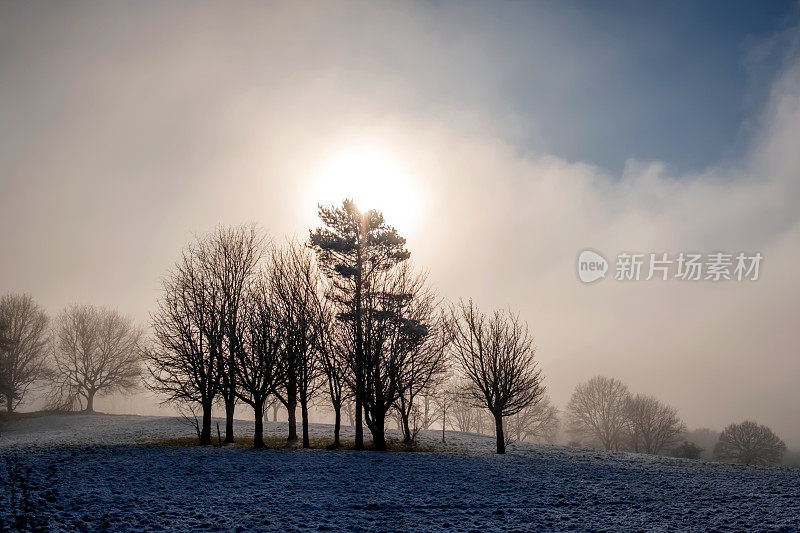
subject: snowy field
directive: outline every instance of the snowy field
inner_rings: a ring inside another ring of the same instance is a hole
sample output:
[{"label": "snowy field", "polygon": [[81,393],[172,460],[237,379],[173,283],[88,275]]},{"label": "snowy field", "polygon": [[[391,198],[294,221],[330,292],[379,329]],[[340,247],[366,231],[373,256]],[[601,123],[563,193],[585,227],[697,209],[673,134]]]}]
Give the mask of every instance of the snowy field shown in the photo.
[{"label": "snowy field", "polygon": [[[158,530],[294,531],[313,530],[396,531],[655,530],[725,530],[800,531],[800,470],[760,469],[629,454],[532,445],[513,445],[506,456],[494,456],[492,437],[447,432],[448,447],[437,453],[385,453],[313,450],[253,450],[242,447],[209,448],[150,445],[151,440],[194,435],[192,428],[176,418],[100,416],[52,416],[15,421],[0,426],[0,531],[26,522],[31,530],[58,531],[135,531]],[[267,423],[267,435],[285,435],[286,423]],[[442,438],[440,431],[424,433],[423,442],[431,446]],[[251,422],[240,421],[237,426],[241,440],[251,431]],[[313,425],[312,436],[329,436],[330,426]],[[352,428],[344,428],[343,436],[352,438]]]}]

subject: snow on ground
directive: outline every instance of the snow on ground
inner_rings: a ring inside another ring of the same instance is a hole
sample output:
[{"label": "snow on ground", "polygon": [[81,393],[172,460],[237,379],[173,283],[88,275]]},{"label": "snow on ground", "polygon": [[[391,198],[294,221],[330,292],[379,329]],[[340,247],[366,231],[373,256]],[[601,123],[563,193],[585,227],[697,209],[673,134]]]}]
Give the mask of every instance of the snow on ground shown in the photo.
[{"label": "snow on ground", "polygon": [[[386,453],[313,450],[253,450],[242,447],[181,447],[146,444],[150,440],[193,435],[193,429],[178,418],[97,415],[91,416],[52,416],[14,421],[0,428],[0,531],[25,524],[31,529],[63,531],[224,530],[295,531],[310,530],[411,531],[638,530],[735,530],[800,531],[800,470],[760,469],[648,456],[525,444],[513,446],[507,456],[494,456],[492,437],[447,432],[448,447],[437,453]],[[267,423],[268,435],[285,435],[286,423]],[[430,446],[442,438],[439,431],[424,432],[421,439]],[[312,436],[329,436],[330,426],[312,425]],[[251,422],[237,421],[239,435],[251,434]],[[352,438],[352,428],[343,428],[343,438]]]}]

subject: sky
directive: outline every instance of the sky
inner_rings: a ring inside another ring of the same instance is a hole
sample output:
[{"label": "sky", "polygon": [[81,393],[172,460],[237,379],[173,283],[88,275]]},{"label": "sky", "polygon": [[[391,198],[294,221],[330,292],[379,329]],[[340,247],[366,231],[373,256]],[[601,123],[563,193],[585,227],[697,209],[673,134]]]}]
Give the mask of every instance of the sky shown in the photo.
[{"label": "sky", "polygon": [[[652,394],[677,408],[689,427],[717,427],[750,418],[769,425],[794,448],[800,447],[800,417],[797,265],[800,261],[800,69],[797,2],[543,2],[531,3],[425,2],[399,3],[352,2],[284,3],[0,2],[0,288],[0,292],[29,292],[53,315],[71,302],[113,306],[145,325],[160,293],[160,279],[190,240],[220,224],[259,223],[275,241],[304,236],[316,223],[316,205],[350,196],[381,209],[407,238],[413,260],[447,301],[471,297],[484,309],[511,308],[529,323],[551,398],[563,407],[577,383],[597,374],[619,377],[635,392]],[[764,257],[759,279],[752,282],[604,281],[584,286],[576,275],[576,256],[588,247],[613,260],[619,252],[760,252]]]}]

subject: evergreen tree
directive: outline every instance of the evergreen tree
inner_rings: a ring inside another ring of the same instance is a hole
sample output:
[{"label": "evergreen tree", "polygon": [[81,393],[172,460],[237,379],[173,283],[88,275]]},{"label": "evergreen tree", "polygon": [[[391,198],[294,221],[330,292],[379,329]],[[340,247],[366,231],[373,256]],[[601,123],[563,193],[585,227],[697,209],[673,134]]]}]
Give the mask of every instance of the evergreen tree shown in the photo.
[{"label": "evergreen tree", "polygon": [[345,199],[340,207],[319,207],[319,216],[324,226],[311,231],[309,244],[317,254],[321,267],[331,280],[330,298],[338,307],[338,319],[346,323],[351,331],[353,350],[351,362],[355,400],[356,448],[363,449],[363,408],[365,396],[365,305],[376,277],[409,258],[410,254],[405,247],[406,241],[393,227],[387,225],[380,211],[370,210],[362,213],[352,199]]}]

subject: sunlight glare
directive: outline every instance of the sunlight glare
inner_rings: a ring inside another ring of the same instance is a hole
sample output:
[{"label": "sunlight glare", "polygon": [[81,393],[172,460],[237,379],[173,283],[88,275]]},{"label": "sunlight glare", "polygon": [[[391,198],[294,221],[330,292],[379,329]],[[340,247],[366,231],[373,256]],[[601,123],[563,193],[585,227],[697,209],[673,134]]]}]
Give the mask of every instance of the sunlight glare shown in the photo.
[{"label": "sunlight glare", "polygon": [[315,202],[325,205],[339,205],[344,198],[353,198],[360,210],[376,209],[382,211],[387,222],[402,231],[410,231],[416,221],[420,201],[418,189],[399,161],[391,154],[375,148],[361,148],[341,150],[321,165],[316,180]]}]

